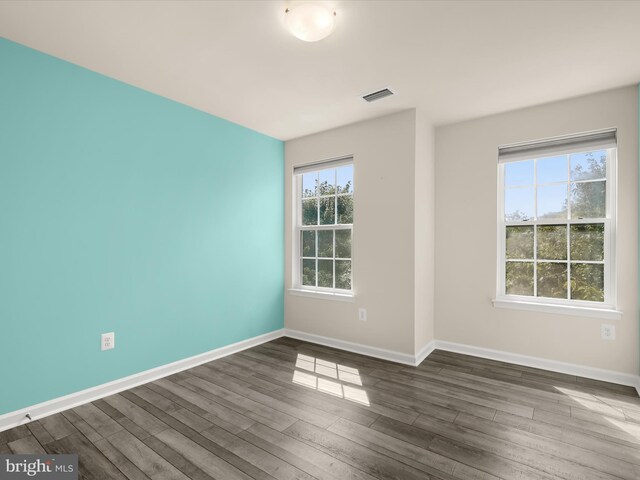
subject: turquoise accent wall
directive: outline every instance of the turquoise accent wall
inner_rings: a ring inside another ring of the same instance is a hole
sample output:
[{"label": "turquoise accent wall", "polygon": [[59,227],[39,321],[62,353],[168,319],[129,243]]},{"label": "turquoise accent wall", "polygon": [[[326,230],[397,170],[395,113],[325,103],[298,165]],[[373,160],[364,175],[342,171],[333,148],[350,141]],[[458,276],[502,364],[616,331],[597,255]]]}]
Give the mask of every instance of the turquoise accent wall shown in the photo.
[{"label": "turquoise accent wall", "polygon": [[[0,414],[5,413],[282,328],[284,319],[283,294],[284,216],[283,193],[283,142],[0,38]],[[116,331],[115,350],[100,351],[100,333]]]}]

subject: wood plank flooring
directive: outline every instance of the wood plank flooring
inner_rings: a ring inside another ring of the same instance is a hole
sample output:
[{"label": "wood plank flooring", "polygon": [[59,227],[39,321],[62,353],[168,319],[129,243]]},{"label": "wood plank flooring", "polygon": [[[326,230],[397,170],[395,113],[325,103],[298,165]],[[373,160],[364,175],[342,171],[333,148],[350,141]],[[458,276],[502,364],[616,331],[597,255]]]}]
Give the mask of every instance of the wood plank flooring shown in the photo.
[{"label": "wood plank flooring", "polygon": [[88,479],[148,480],[273,479],[285,480],[462,479],[546,479],[589,480],[640,479],[640,399],[633,388],[442,351],[434,351],[417,369],[288,338],[282,338],[163,379],[0,433],[0,453],[78,453],[81,477]]}]

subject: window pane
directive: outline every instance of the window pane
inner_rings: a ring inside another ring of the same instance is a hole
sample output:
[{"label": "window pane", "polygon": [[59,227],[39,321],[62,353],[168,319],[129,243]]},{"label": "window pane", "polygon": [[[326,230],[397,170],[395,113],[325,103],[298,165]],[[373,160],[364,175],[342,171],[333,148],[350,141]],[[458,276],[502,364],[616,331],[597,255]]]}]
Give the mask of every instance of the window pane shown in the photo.
[{"label": "window pane", "polygon": [[337,221],[338,224],[353,224],[353,196],[348,195],[346,196],[341,196],[337,197],[338,204]]},{"label": "window pane", "polygon": [[[503,176],[503,196],[505,230],[503,259],[504,265],[504,292],[508,295],[534,296],[561,300],[571,299],[604,302],[605,235],[607,208],[607,175],[609,150],[601,149],[589,152],[561,154],[523,161],[501,164]],[[572,224],[578,219],[586,223]]]},{"label": "window pane", "polygon": [[303,174],[302,191],[302,197],[311,197],[316,196],[316,188],[318,176],[317,171],[312,173]]},{"label": "window pane", "polygon": [[327,197],[323,198],[320,198],[320,225],[326,225],[335,224],[335,197]]},{"label": "window pane", "polygon": [[566,225],[539,225],[537,228],[537,255],[538,259],[549,260],[567,260],[567,229]]},{"label": "window pane", "polygon": [[537,160],[537,183],[539,184],[555,182],[567,182],[568,172],[567,156],[556,156],[554,157],[548,157]]},{"label": "window pane", "polygon": [[506,229],[506,258],[511,259],[533,259],[534,255],[534,226],[508,226]]},{"label": "window pane", "polygon": [[604,265],[600,264],[588,264],[572,263],[571,268],[571,298],[577,300],[596,301],[600,302],[604,301]]},{"label": "window pane", "polygon": [[514,188],[505,190],[505,221],[516,221],[532,219],[534,214],[534,192],[533,188]]},{"label": "window pane", "polygon": [[606,181],[594,181],[596,182],[578,183],[571,183],[571,214],[572,218],[601,218],[605,217],[606,211]]},{"label": "window pane", "polygon": [[335,192],[335,177],[336,169],[328,169],[326,170],[321,170],[319,173],[319,195],[333,195]]},{"label": "window pane", "polygon": [[560,185],[551,185],[538,187],[537,192],[537,218],[558,218],[567,219],[567,184],[562,184]]},{"label": "window pane", "polygon": [[302,231],[301,234],[302,238],[301,243],[301,253],[303,257],[316,257],[316,250],[315,245],[316,239],[316,235],[315,231]]},{"label": "window pane", "polygon": [[320,287],[333,288],[333,260],[318,260],[318,286]]},{"label": "window pane", "polygon": [[302,201],[302,225],[317,225],[317,208],[318,202],[316,198],[311,199],[307,199]]},{"label": "window pane", "polygon": [[534,291],[533,280],[533,262],[506,262],[506,294],[517,295],[524,295],[533,296]]},{"label": "window pane", "polygon": [[600,151],[581,153],[571,155],[571,180],[606,179],[606,167],[607,153],[604,149]]},{"label": "window pane", "polygon": [[335,238],[336,258],[351,258],[351,230],[335,230]]},{"label": "window pane", "polygon": [[322,230],[318,232],[318,257],[333,257],[333,230]]},{"label": "window pane", "polygon": [[542,262],[537,264],[537,294],[539,297],[562,298],[567,298],[567,264],[563,263],[546,263]]},{"label": "window pane", "polygon": [[600,223],[598,224],[588,224],[572,225],[570,231],[571,260],[604,261],[604,224]]},{"label": "window pane", "polygon": [[534,163],[532,159],[527,161],[505,163],[505,185],[508,186],[534,185]]},{"label": "window pane", "polygon": [[341,167],[337,168],[337,193],[353,193],[353,165],[346,165]]},{"label": "window pane", "polygon": [[351,261],[345,260],[336,260],[335,264],[336,284],[335,288],[350,290],[351,288]]},{"label": "window pane", "polygon": [[311,286],[316,286],[316,260],[303,259],[302,262],[302,285]]}]

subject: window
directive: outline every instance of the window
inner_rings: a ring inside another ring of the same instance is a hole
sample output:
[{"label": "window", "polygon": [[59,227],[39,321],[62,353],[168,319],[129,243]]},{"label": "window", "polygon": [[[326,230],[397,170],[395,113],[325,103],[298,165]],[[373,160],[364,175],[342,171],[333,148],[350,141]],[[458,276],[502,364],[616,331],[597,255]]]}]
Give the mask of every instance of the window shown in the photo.
[{"label": "window", "polygon": [[615,278],[613,252],[615,225],[614,205],[616,150],[616,131],[612,130],[521,145],[503,147],[499,148],[499,231],[498,300],[520,301],[578,307],[609,309],[615,309]]},{"label": "window", "polygon": [[294,189],[296,193],[295,206],[295,227],[293,247],[294,253],[294,288],[319,292],[350,295],[352,288],[352,242],[354,185],[353,180],[353,161],[351,157],[294,168]]}]

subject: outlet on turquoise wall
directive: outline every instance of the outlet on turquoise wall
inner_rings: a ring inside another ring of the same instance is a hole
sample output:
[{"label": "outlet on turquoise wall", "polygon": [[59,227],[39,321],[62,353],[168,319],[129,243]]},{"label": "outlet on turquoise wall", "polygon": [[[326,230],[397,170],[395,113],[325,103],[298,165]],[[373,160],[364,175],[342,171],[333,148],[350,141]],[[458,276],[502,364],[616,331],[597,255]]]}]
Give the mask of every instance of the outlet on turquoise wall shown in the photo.
[{"label": "outlet on turquoise wall", "polygon": [[[283,305],[283,142],[0,38],[0,415],[284,327]],[[115,331],[115,350],[100,351],[100,333]]]}]

